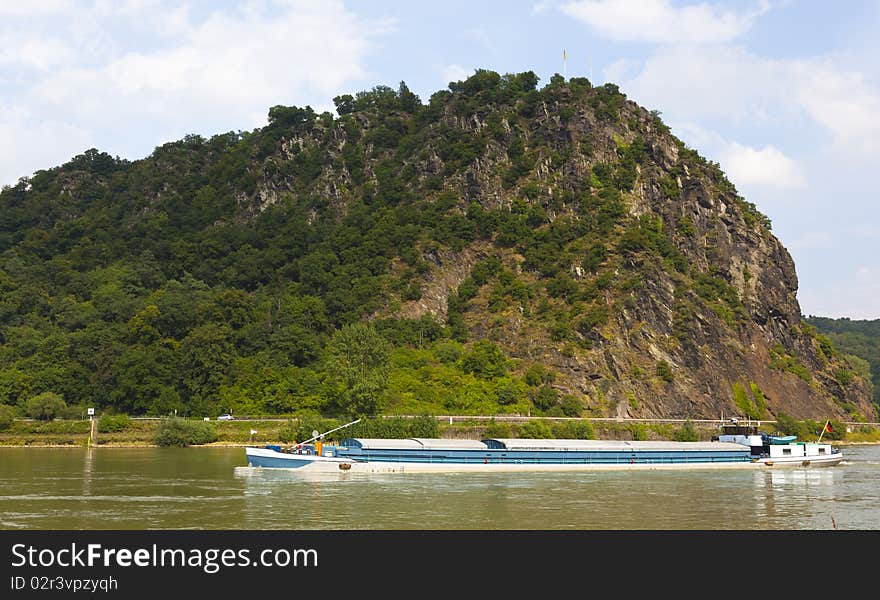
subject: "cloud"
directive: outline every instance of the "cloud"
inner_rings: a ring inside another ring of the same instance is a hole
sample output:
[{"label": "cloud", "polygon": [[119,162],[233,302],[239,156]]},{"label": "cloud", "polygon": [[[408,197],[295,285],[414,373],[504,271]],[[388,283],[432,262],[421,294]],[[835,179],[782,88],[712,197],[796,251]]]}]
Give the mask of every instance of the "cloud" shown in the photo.
[{"label": "cloud", "polygon": [[618,61],[609,65],[605,72],[616,76],[621,89],[641,104],[661,110],[667,120],[685,119],[694,122],[713,121],[766,127],[772,124],[791,127],[813,124],[829,138],[828,152],[842,153],[853,159],[868,159],[880,150],[880,89],[861,73],[852,69],[844,56],[803,59],[773,59],[757,56],[740,47],[718,46],[696,48],[692,46],[663,46],[642,62]]},{"label": "cloud", "polygon": [[25,109],[8,107],[0,105],[0,185],[13,184],[23,175],[28,175],[40,168],[48,168],[79,153],[93,145],[93,139],[90,133],[83,128],[53,119],[43,119]]},{"label": "cloud", "polygon": [[44,16],[54,15],[71,12],[74,8],[74,4],[73,0],[40,0],[36,2],[18,2],[14,0],[0,2],[0,16],[9,17],[25,17],[30,18]]},{"label": "cloud", "polygon": [[[19,87],[0,88],[0,103],[10,109],[1,125],[17,139],[19,158],[3,165],[0,183],[12,183],[20,176],[64,162],[72,156],[69,144],[55,144],[47,128],[51,122],[61,131],[79,132],[70,139],[95,143],[100,149],[132,159],[148,154],[156,145],[194,133],[206,135],[264,125],[269,107],[279,104],[310,105],[317,110],[333,110],[331,98],[350,86],[374,78],[365,61],[380,37],[395,29],[391,19],[366,19],[348,10],[340,1],[258,0],[194,15],[186,7],[156,0],[130,0],[124,3],[100,1],[79,10],[56,37],[43,37],[46,27],[36,24],[25,26],[19,34],[37,50],[31,54],[0,41],[0,78],[19,79]],[[76,148],[75,155],[88,147]],[[20,74],[29,65],[26,77]]]},{"label": "cloud", "polygon": [[774,145],[770,144],[758,148],[733,140],[729,140],[720,134],[697,123],[688,121],[678,122],[670,121],[669,124],[673,132],[690,147],[699,148],[700,153],[710,160],[717,161],[733,183],[743,192],[745,188],[753,191],[772,192],[803,188],[807,183],[802,166],[795,160]]},{"label": "cloud", "polygon": [[873,156],[880,150],[880,90],[876,85],[872,85],[862,73],[848,69],[842,60],[825,59],[816,61],[801,61],[788,65],[794,85],[793,92],[797,102],[811,117],[832,135],[836,149],[853,151]]},{"label": "cloud", "polygon": [[766,187],[787,189],[804,187],[806,182],[800,168],[796,162],[771,145],[758,149],[732,142],[721,152],[719,162],[732,181],[746,186],[757,185]]},{"label": "cloud", "polygon": [[73,59],[73,50],[63,41],[38,35],[26,35],[7,29],[0,33],[2,40],[0,47],[0,66],[39,70],[46,71],[50,69],[69,62]]},{"label": "cloud", "polygon": [[744,12],[724,11],[705,3],[676,7],[668,0],[578,0],[561,5],[561,9],[564,13],[589,25],[601,36],[611,40],[625,42],[706,44],[729,42],[741,36],[750,29],[755,19],[769,9],[769,3],[761,2],[751,9]]}]

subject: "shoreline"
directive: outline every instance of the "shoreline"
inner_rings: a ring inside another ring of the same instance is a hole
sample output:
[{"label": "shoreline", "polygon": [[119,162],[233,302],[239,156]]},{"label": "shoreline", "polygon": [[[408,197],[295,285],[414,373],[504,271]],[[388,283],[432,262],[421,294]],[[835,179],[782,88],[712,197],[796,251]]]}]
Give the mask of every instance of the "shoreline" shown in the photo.
[{"label": "shoreline", "polygon": [[[163,447],[155,443],[161,422],[130,419],[117,428],[90,432],[89,421],[53,421],[45,422],[18,420],[12,426],[0,432],[0,447],[51,448],[143,448]],[[211,422],[215,441],[205,444],[193,444],[186,447],[223,448],[240,448],[270,444],[285,445],[281,438],[289,439],[291,431],[284,431],[286,421],[232,421]],[[673,441],[678,435],[679,429],[668,423],[642,424],[611,422],[598,422],[593,424],[590,438],[605,440],[640,440]],[[440,423],[436,437],[455,439],[482,439],[486,437],[520,437],[518,426],[488,427],[486,423],[469,422],[452,424]],[[822,439],[824,443],[840,446],[880,444],[880,428],[847,432],[842,439]],[[714,427],[697,426],[699,441],[707,441],[718,432]],[[554,434],[542,437],[581,437],[564,428]],[[817,442],[815,435],[804,441]]]},{"label": "shoreline", "polygon": [[[151,443],[119,443],[95,444],[90,447],[84,444],[42,443],[18,444],[5,444],[0,441],[0,448],[19,448],[23,449],[34,448],[79,449],[123,449],[177,447],[196,448],[234,448],[261,447],[271,443],[276,444],[281,442],[271,442],[267,441],[257,442],[240,442],[223,441],[206,444],[195,444],[184,446],[162,446]],[[876,441],[829,441],[830,445],[839,447],[852,446],[867,446],[880,445],[880,440]],[[620,438],[594,438],[612,441]],[[657,440],[661,441],[673,441],[671,440]]]}]

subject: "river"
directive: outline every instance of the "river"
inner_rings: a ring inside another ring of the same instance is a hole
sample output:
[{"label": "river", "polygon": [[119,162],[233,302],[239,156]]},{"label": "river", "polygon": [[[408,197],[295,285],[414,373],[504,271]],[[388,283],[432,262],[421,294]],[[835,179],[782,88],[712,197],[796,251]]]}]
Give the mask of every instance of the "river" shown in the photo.
[{"label": "river", "polygon": [[0,529],[461,529],[746,530],[880,529],[880,445],[844,446],[845,461],[836,467],[752,470],[551,473],[331,475],[308,478],[292,472],[246,468],[243,448],[29,448],[0,448]]}]

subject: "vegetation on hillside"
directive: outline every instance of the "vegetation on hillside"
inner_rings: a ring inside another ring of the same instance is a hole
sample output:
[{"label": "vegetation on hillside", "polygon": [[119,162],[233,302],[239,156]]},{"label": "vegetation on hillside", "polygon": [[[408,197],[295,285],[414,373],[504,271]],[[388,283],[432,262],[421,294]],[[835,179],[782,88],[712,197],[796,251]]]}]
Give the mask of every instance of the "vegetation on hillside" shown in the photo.
[{"label": "vegetation on hillside", "polygon": [[[858,374],[873,382],[873,394],[874,402],[880,405],[880,320],[852,320],[848,318],[833,319],[824,317],[811,316],[806,320],[811,325],[841,352],[845,353],[854,373]],[[838,374],[845,382],[851,377],[852,373],[842,372]]]},{"label": "vegetation on hillside", "polygon": [[[666,270],[675,276],[679,340],[692,336],[685,316],[705,307],[735,333],[748,318],[736,288],[712,266],[690,264],[683,251],[695,229],[685,217],[674,228],[657,216],[632,214],[626,200],[636,181],[650,177],[671,199],[682,193],[676,179],[687,173],[710,180],[754,228],[769,229],[770,222],[739,195],[718,167],[673,138],[679,158],[668,174],[651,165],[653,148],[641,133],[645,125],[621,119],[627,97],[612,83],[594,89],[587,79],[554,77],[541,89],[533,72],[506,75],[481,70],[422,101],[403,84],[335,97],[336,115],[298,107],[272,106],[265,128],[203,137],[195,135],[159,147],[144,160],[126,161],[91,148],[62,166],[37,172],[0,192],[0,404],[43,418],[89,406],[130,415],[307,414],[339,415],[406,414],[519,414],[580,416],[589,409],[587,397],[562,393],[538,358],[513,357],[501,343],[470,331],[466,317],[477,309],[503,321],[515,312],[568,348],[590,349],[601,340],[603,327],[636,299],[652,270]],[[429,274],[446,253],[483,248],[441,311],[407,318],[399,307],[422,300]],[[552,120],[564,125],[579,111],[589,111],[601,123],[627,132],[613,156],[596,157],[597,147],[586,138],[577,147],[534,125],[553,106]],[[508,203],[480,203],[460,192],[470,173],[490,155],[503,158],[491,164]],[[550,196],[533,174],[586,160],[591,164],[589,181],[566,185]],[[658,381],[670,383],[678,378],[669,362],[656,363]],[[672,137],[655,113],[650,123],[657,135]]]}]

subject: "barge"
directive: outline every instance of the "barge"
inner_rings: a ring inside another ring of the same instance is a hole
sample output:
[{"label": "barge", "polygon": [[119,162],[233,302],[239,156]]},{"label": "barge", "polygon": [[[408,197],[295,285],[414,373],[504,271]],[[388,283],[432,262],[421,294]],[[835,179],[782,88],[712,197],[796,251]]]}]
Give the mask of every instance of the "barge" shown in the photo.
[{"label": "barge", "polygon": [[735,443],[577,440],[549,439],[503,439],[465,440],[420,438],[392,439],[347,438],[338,445],[306,444],[285,450],[278,446],[262,448],[245,448],[249,466],[258,467],[301,469],[309,471],[344,471],[378,473],[403,472],[465,472],[560,471],[632,468],[643,469],[697,467],[724,468],[750,466],[752,459],[749,449]]},{"label": "barge", "polygon": [[562,471],[627,469],[634,470],[684,469],[764,468],[776,466],[830,466],[842,462],[843,454],[829,444],[771,440],[766,434],[759,434],[757,427],[734,425],[722,427],[722,434],[707,442],[494,438],[478,440],[423,438],[387,439],[365,438],[347,438],[336,444],[324,444],[324,433],[305,442],[288,447],[276,445],[245,448],[249,467],[292,469],[307,472],[332,472],[379,473]]}]

